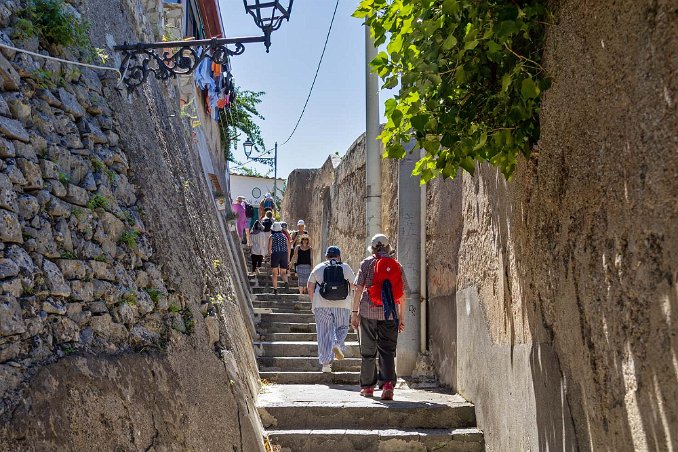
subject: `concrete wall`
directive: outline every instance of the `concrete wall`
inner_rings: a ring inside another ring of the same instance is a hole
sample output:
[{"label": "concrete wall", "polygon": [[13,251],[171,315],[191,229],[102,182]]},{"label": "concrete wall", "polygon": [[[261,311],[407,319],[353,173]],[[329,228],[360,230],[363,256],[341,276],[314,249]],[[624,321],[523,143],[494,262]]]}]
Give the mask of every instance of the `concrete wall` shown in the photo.
[{"label": "concrete wall", "polygon": [[677,67],[678,17],[670,2],[630,1],[592,4],[564,0],[555,6],[557,24],[549,29],[546,66],[553,78],[553,87],[545,95],[541,117],[543,133],[535,157],[528,163],[522,161],[512,183],[506,183],[496,170],[482,165],[474,178],[466,174],[453,181],[435,181],[429,188],[430,212],[428,222],[429,319],[431,352],[441,380],[475,403],[489,450],[573,450],[671,450],[678,442],[677,326],[672,317],[678,305],[678,162]]}]

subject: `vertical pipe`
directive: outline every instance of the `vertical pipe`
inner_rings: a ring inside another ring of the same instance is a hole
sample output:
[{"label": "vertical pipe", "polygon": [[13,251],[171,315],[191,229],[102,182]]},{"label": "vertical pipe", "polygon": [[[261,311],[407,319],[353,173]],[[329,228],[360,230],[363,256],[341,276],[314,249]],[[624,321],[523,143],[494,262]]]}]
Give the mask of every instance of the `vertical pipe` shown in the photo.
[{"label": "vertical pipe", "polygon": [[402,266],[410,288],[406,294],[406,303],[404,316],[405,330],[398,336],[396,366],[397,374],[401,376],[411,376],[415,368],[420,349],[420,340],[421,312],[420,307],[421,295],[420,286],[421,240],[420,229],[421,225],[419,179],[411,175],[418,157],[418,153],[410,153],[416,144],[415,140],[405,145],[406,155],[398,164],[398,215],[397,258]]},{"label": "vertical pipe", "polygon": [[[426,251],[427,227],[426,222],[427,218],[426,214],[427,194],[426,185],[420,185],[420,239],[420,293],[421,298],[420,309],[420,352],[425,353],[428,348],[427,317],[427,303],[428,299],[427,288],[427,274]],[[420,159],[426,155],[426,150],[420,149]]]},{"label": "vertical pipe", "polygon": [[377,139],[379,124],[379,91],[377,75],[370,70],[370,62],[377,56],[377,50],[370,36],[370,29],[366,24],[365,29],[365,64],[366,86],[366,134],[365,138],[366,172],[366,240],[368,246],[372,236],[381,232],[381,158]]},{"label": "vertical pipe", "polygon": [[275,142],[274,151],[274,177],[273,198],[275,210],[277,212],[279,211],[278,207],[277,198],[277,146],[278,148],[277,142]]}]

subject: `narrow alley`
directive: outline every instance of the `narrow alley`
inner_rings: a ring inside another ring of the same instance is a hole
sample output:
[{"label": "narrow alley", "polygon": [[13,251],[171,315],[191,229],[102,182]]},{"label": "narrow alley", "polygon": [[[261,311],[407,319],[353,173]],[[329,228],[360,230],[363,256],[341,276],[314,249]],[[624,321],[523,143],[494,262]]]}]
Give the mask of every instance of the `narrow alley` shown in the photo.
[{"label": "narrow alley", "polygon": [[[253,302],[257,323],[258,341],[254,343],[262,386],[257,404],[257,408],[271,445],[280,446],[282,451],[354,450],[375,451],[484,451],[482,433],[476,427],[474,406],[461,397],[441,388],[411,389],[405,380],[399,379],[395,393],[396,401],[380,401],[378,392],[373,398],[362,397],[359,393],[360,354],[357,334],[352,332],[348,335],[346,358],[332,363],[332,373],[321,373],[318,357],[314,318],[308,296],[298,294],[295,289],[280,288],[277,296],[272,293],[270,265],[266,264],[249,278],[254,296]],[[244,255],[249,255],[249,247],[243,246]]]}]

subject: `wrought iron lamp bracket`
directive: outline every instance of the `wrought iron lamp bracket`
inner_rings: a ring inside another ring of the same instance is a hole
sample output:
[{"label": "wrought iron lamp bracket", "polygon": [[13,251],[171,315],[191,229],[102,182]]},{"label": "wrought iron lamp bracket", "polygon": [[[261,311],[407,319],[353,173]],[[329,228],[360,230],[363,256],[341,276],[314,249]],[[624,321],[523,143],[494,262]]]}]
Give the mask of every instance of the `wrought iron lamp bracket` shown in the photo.
[{"label": "wrought iron lamp bracket", "polygon": [[114,50],[122,52],[123,57],[120,70],[128,92],[134,91],[137,87],[145,82],[151,73],[157,80],[167,80],[178,75],[188,75],[194,72],[203,60],[208,57],[214,62],[228,66],[230,56],[241,55],[245,50],[245,44],[262,42],[266,45],[267,51],[270,46],[270,33],[265,32],[264,36],[254,37],[231,38],[147,43],[127,44],[115,46]]}]

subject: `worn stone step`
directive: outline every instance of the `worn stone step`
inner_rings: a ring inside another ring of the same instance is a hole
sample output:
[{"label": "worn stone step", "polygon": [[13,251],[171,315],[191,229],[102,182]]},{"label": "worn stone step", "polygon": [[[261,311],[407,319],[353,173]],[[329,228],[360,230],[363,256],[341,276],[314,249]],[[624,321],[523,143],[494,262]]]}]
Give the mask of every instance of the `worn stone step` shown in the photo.
[{"label": "worn stone step", "polygon": [[307,301],[308,299],[307,295],[291,294],[275,294],[271,293],[255,294],[254,296],[254,300],[261,301],[286,301],[290,302],[301,301]]},{"label": "worn stone step", "polygon": [[[304,341],[295,342],[289,341],[274,341],[272,342],[254,342],[255,352],[256,356],[291,357],[316,357],[318,352],[316,342]],[[346,349],[344,353],[346,358],[356,358],[360,357],[359,346],[357,342],[346,342]]]},{"label": "worn stone step", "polygon": [[284,308],[298,310],[306,310],[310,312],[312,305],[310,301],[286,300],[282,301],[278,300],[268,300],[264,301],[254,299],[251,305],[255,308]]},{"label": "worn stone step", "polygon": [[[257,361],[259,365],[260,371],[269,372],[277,371],[296,372],[320,372],[322,367],[317,357],[259,357]],[[360,370],[361,358],[345,358],[344,360],[334,361],[331,365],[333,372],[356,372]]]},{"label": "worn stone step", "polygon": [[264,371],[259,373],[261,379],[273,383],[284,385],[298,385],[321,384],[329,385],[330,384],[341,384],[358,385],[360,372],[333,372],[329,373],[317,372],[290,372],[278,371],[268,372]]},{"label": "worn stone step", "polygon": [[[252,293],[258,294],[267,293],[272,293],[272,285],[268,284],[270,285],[262,286],[264,285],[252,287]],[[290,288],[286,290],[283,286],[278,288],[279,293],[286,294],[295,294],[300,295],[297,287],[290,286]],[[308,299],[308,295],[304,295],[307,297]]]},{"label": "worn stone step", "polygon": [[311,323],[315,322],[315,316],[311,313],[285,312],[272,312],[260,314],[261,318],[261,322],[268,323]]},{"label": "worn stone step", "polygon": [[[317,337],[316,333],[265,333],[260,335],[260,341],[317,341]],[[347,335],[346,342],[358,342],[358,337],[356,333],[351,332]]]},{"label": "worn stone step", "polygon": [[310,429],[288,430],[271,430],[267,432],[271,444],[296,452],[307,452],[323,450],[376,452],[381,451],[434,451],[475,452],[484,450],[484,443],[481,430],[473,428],[464,429],[393,429],[371,430],[347,429]]},{"label": "worn stone step", "polygon": [[316,333],[316,323],[279,323],[261,322],[257,324],[256,329],[259,334],[278,333]]}]

